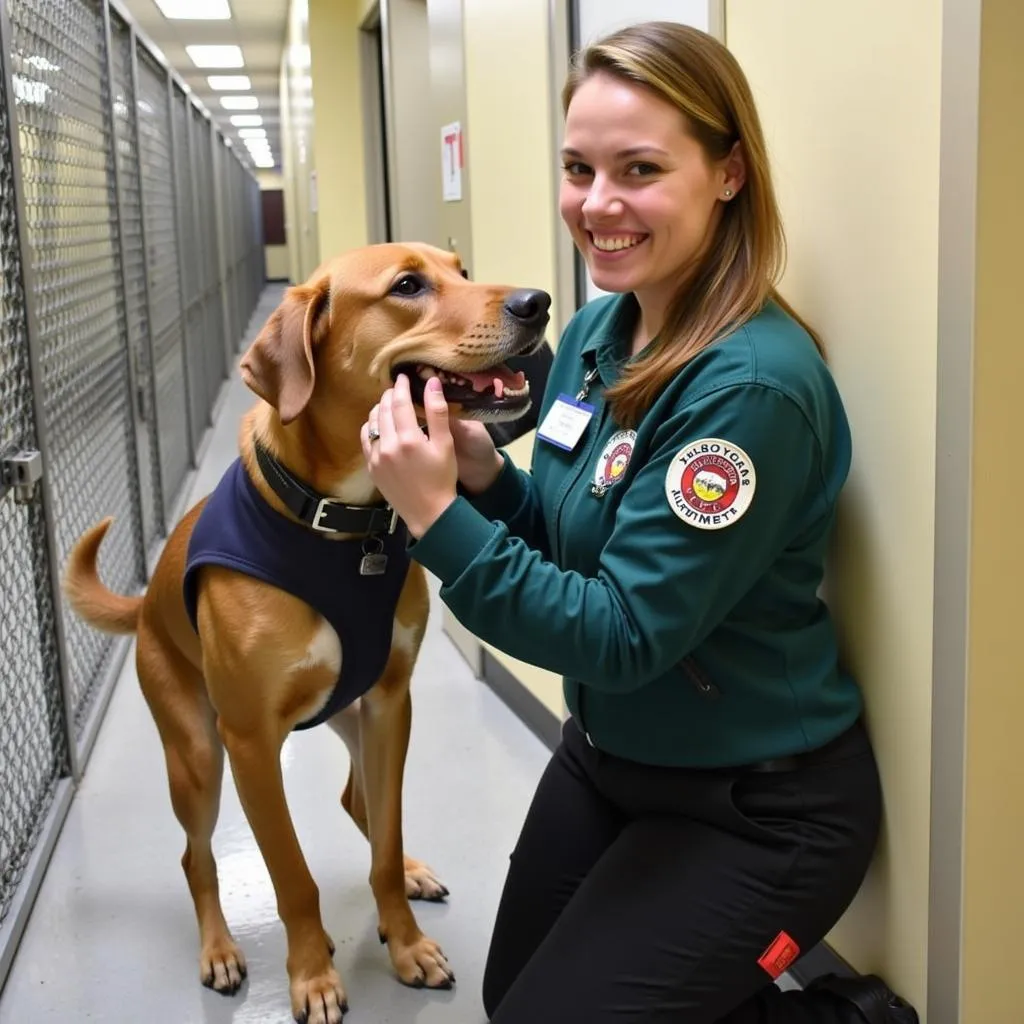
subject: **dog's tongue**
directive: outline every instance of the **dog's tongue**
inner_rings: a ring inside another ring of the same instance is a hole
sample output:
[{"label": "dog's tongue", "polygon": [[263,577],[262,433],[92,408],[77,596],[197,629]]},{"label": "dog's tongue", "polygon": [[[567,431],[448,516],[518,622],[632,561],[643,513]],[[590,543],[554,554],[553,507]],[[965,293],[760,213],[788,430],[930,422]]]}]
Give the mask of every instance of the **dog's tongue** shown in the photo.
[{"label": "dog's tongue", "polygon": [[496,397],[500,399],[506,387],[513,390],[519,390],[525,387],[526,381],[524,373],[520,370],[514,373],[506,367],[499,367],[489,371],[476,373],[461,374],[471,382],[474,391],[483,392],[493,386]]}]

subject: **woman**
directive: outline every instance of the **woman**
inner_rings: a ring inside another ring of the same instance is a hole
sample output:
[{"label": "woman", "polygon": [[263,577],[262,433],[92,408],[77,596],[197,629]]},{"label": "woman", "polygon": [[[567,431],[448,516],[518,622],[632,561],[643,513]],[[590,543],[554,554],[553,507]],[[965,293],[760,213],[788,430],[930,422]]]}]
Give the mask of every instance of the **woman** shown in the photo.
[{"label": "woman", "polygon": [[832,622],[817,594],[839,494],[849,470],[851,447],[846,415],[815,338],[773,289],[782,264],[783,238],[758,117],[744,76],[727,50],[707,35],[674,23],[648,23],[618,32],[584,51],[566,82],[561,214],[598,287],[610,293],[578,311],[560,341],[542,409],[531,474],[515,469],[479,424],[451,421],[437,380],[426,392],[427,434],[420,431],[404,378],[384,397],[363,429],[363,447],[374,480],[411,529],[413,557],[440,578],[445,602],[468,629],[517,658],[562,674],[570,719],[540,783],[512,858],[488,958],[483,999],[492,1024],[917,1024],[916,1012],[875,977],[823,980],[803,992],[783,993],[772,983],[799,955],[821,941],[844,912],[864,879],[877,838],[882,802],[857,685],[839,668]]}]

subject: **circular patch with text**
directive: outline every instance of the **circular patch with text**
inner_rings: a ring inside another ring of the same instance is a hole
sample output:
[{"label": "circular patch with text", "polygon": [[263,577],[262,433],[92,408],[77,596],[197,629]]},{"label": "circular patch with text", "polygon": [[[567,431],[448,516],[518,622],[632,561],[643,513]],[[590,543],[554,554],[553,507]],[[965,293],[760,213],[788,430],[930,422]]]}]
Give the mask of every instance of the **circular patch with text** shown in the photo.
[{"label": "circular patch with text", "polygon": [[612,435],[604,447],[595,465],[594,484],[602,488],[608,488],[619,482],[624,474],[632,455],[636,434],[634,430],[621,430]]},{"label": "circular patch with text", "polygon": [[723,439],[705,437],[682,448],[671,461],[666,474],[665,489],[667,499],[672,509],[681,520],[700,529],[718,530],[738,521],[750,506],[756,489],[756,472],[751,459],[743,449]]}]

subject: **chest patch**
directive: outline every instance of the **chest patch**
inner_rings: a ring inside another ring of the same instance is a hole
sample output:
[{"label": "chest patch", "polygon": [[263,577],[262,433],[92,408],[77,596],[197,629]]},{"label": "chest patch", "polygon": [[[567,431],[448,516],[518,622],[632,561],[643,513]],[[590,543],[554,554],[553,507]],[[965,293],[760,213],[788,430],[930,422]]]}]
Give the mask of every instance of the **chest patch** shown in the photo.
[{"label": "chest patch", "polygon": [[695,441],[681,449],[670,462],[666,475],[665,490],[670,507],[681,520],[699,529],[714,530],[726,527],[739,520],[751,505],[756,488],[756,472],[752,461],[745,451],[732,443],[718,438],[703,438]]},{"label": "chest patch", "polygon": [[632,456],[636,434],[634,430],[622,430],[613,434],[604,447],[596,462],[594,476],[594,486],[602,491],[618,483],[625,473]]}]

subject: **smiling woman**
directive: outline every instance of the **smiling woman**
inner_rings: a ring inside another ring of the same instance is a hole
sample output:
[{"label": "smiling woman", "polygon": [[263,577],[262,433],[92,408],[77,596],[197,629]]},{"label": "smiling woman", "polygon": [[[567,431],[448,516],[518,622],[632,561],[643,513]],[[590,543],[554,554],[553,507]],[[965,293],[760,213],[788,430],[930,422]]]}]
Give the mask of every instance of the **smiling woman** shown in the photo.
[{"label": "smiling woman", "polygon": [[[446,397],[471,387],[487,401],[499,388],[466,364],[424,389],[426,436],[417,421],[405,375],[371,413],[363,443],[371,477],[410,528],[412,557],[441,580],[441,597],[466,629],[512,658],[561,675],[569,716],[516,843],[498,911],[484,982],[484,1002],[491,1024],[661,1024],[917,1024],[917,1013],[879,978],[823,979],[800,992],[782,992],[773,982],[832,929],[858,891],[874,851],[882,808],[879,781],[858,685],[839,662],[835,630],[817,591],[852,453],[844,404],[814,336],[775,291],[784,245],[761,129],[746,78],[728,49],[707,34],[674,22],[636,24],[590,46],[579,56],[567,84],[560,212],[603,295],[575,313],[556,348],[528,473],[497,452],[480,424],[449,417]],[[614,969],[594,972],[613,949]]]}]

